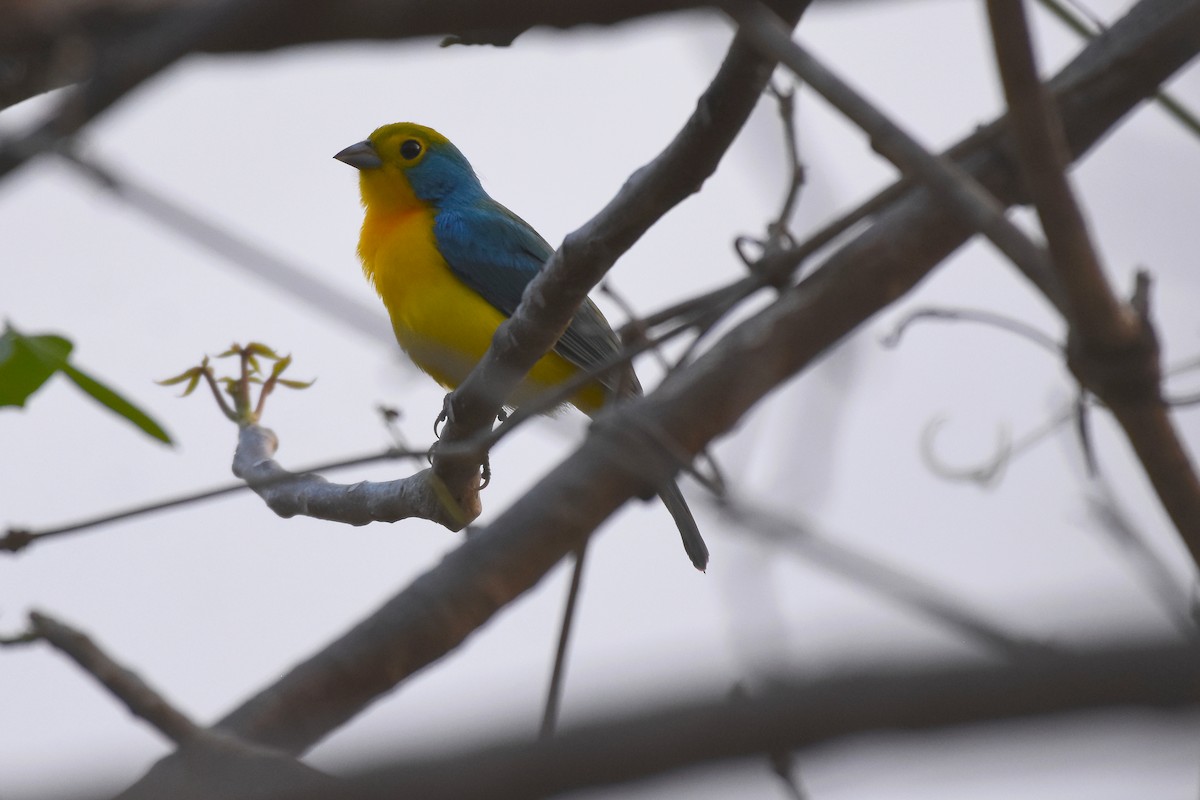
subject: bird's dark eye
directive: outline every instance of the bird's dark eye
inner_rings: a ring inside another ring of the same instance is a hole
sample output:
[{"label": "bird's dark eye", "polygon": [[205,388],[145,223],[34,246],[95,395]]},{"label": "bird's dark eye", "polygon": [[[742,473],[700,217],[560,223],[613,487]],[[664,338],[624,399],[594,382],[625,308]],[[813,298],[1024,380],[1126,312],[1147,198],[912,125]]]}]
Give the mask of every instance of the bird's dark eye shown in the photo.
[{"label": "bird's dark eye", "polygon": [[412,139],[407,139],[400,146],[400,155],[406,160],[410,161],[418,157],[422,150],[422,145],[418,140]]}]

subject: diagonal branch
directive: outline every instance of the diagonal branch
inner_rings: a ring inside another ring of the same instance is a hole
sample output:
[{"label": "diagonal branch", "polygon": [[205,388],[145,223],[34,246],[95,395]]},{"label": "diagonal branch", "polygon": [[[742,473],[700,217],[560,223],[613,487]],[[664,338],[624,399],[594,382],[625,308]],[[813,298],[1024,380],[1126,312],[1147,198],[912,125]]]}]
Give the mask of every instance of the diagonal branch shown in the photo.
[{"label": "diagonal branch", "polygon": [[987,0],[993,41],[1009,108],[1009,118],[1021,162],[1021,173],[1042,224],[1053,265],[1063,284],[1066,318],[1086,335],[1111,348],[1138,334],[1137,317],[1112,295],[1091,242],[1083,216],[1064,173],[1068,161],[1061,123],[1054,108],[1047,100],[1046,91],[1038,77],[1022,0]]},{"label": "diagonal branch", "polygon": [[1159,344],[1149,316],[1149,278],[1140,273],[1132,302],[1124,303],[1114,295],[1088,233],[1086,223],[1064,173],[1068,160],[1062,123],[1038,76],[1022,0],[988,0],[995,49],[1009,107],[1009,115],[1021,163],[1021,172],[1042,222],[1056,274],[1063,289],[1063,313],[1069,325],[1068,364],[1082,386],[1096,394],[1109,408],[1127,436],[1156,492],[1196,564],[1200,566],[1200,484],[1193,463],[1176,430],[1162,396],[1162,375]]},{"label": "diagonal branch", "polygon": [[97,681],[136,716],[179,745],[179,759],[194,797],[247,797],[246,787],[253,786],[257,797],[292,795],[301,790],[318,790],[332,795],[337,784],[329,777],[283,753],[243,741],[197,725],[136,674],[116,661],[87,635],[62,621],[34,610],[30,615],[29,641],[43,640],[63,653]]},{"label": "diagonal branch", "polygon": [[171,740],[181,745],[200,738],[208,732],[197,725],[133,672],[119,664],[109,656],[85,634],[49,615],[34,611],[30,613],[31,630],[39,637],[66,655],[99,682],[135,716],[145,721]]},{"label": "diagonal branch", "polygon": [[950,161],[932,154],[793,40],[781,20],[760,2],[736,4],[731,12],[740,30],[765,53],[785,64],[802,80],[823,96],[870,136],[872,147],[899,168],[904,174],[918,177],[944,201],[946,209],[977,229],[1013,261],[1029,279],[1057,304],[1059,293],[1044,250],[1004,217],[1004,206],[964,170]]},{"label": "diagonal branch", "polygon": [[44,121],[24,136],[0,145],[0,179],[43,150],[57,146],[61,140],[76,133],[90,121],[144,82],[169,66],[192,50],[202,48],[206,42],[228,31],[264,23],[280,16],[281,0],[218,0],[211,3],[186,6],[161,16],[157,23],[145,30],[139,30],[121,48],[110,47],[97,52],[87,81],[69,92]]}]

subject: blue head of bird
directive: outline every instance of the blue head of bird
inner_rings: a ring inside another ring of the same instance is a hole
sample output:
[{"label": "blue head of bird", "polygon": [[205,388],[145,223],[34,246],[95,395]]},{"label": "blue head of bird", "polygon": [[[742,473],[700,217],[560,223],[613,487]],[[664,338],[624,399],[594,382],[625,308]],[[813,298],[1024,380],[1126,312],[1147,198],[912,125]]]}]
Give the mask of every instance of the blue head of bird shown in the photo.
[{"label": "blue head of bird", "polygon": [[400,122],[379,127],[366,139],[339,152],[335,158],[358,169],[363,203],[369,210],[400,209],[425,205],[439,208],[453,204],[469,204],[486,195],[468,160],[447,138],[431,128],[409,122]]}]

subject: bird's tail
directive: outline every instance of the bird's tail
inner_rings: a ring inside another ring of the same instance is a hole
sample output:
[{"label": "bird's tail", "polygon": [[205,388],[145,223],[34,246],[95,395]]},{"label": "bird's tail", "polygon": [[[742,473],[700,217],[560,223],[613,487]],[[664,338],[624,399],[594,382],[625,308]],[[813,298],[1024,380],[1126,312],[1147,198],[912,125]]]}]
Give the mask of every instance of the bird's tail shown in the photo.
[{"label": "bird's tail", "polygon": [[709,551],[701,535],[688,505],[677,483],[672,479],[660,488],[659,496],[675,521],[681,536],[684,548],[693,565],[703,573],[706,569],[709,557]]}]

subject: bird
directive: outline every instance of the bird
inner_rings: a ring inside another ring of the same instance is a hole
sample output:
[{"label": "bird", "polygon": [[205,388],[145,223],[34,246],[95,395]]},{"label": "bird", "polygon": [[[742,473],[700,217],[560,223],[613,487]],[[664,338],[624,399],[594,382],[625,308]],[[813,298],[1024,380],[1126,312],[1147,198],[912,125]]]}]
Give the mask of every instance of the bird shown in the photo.
[{"label": "bird", "polygon": [[[534,228],[487,193],[468,160],[450,140],[431,128],[409,121],[380,126],[366,139],[341,150],[333,158],[357,169],[364,215],[357,250],[365,275],[387,308],[398,344],[415,364],[447,390],[456,388],[488,350],[497,327],[515,311],[528,284],[555,251]],[[538,360],[506,403],[515,408],[611,358],[620,348],[620,341],[598,307],[589,299],[582,304],[552,350]],[[705,571],[710,554],[677,483],[669,478],[655,488],[679,530],[687,556],[698,570]],[[643,392],[630,365],[620,374],[606,373],[566,401],[591,417],[607,404]]]}]

